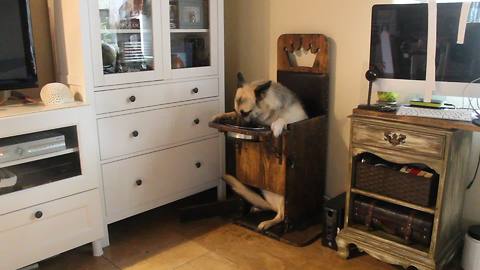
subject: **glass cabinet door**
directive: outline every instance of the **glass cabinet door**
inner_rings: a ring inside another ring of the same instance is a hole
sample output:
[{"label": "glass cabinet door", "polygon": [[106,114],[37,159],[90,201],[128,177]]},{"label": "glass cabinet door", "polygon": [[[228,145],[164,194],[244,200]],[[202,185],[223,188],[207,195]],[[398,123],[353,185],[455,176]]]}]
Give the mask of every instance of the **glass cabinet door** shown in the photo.
[{"label": "glass cabinet door", "polygon": [[156,53],[161,47],[161,41],[155,33],[157,28],[161,34],[161,27],[160,10],[160,5],[157,0],[93,0],[98,2],[98,9],[100,21],[101,63],[103,78],[111,77],[118,78],[111,80],[105,79],[107,85],[111,81],[115,83],[126,83],[134,81],[155,80],[160,78],[154,76],[146,77],[145,73],[152,73],[157,72],[162,69],[161,64],[158,60],[161,59],[161,53]]},{"label": "glass cabinet door", "polygon": [[212,17],[210,13],[212,10],[211,6],[215,0],[169,0],[169,13],[171,57],[171,69],[175,70],[212,67],[212,25],[210,21]]}]

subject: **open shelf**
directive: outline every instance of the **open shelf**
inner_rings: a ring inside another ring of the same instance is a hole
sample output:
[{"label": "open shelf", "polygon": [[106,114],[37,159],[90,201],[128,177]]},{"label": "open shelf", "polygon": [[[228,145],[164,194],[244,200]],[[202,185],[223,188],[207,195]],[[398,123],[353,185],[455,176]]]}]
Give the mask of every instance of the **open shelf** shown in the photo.
[{"label": "open shelf", "polygon": [[350,224],[349,227],[353,229],[357,230],[370,235],[396,243],[403,246],[408,249],[410,249],[421,252],[427,254],[429,253],[429,247],[423,246],[425,245],[416,244],[412,244],[408,243],[403,239],[394,235],[385,232],[380,230],[369,230],[366,226],[358,224]]},{"label": "open shelf", "polygon": [[209,31],[209,29],[170,29],[170,32],[173,33],[208,33]]},{"label": "open shelf", "polygon": [[383,201],[403,206],[423,212],[431,214],[435,214],[435,207],[437,199],[438,186],[440,175],[425,164],[401,164],[388,161],[372,153],[365,152],[353,158],[352,177],[352,192]]},{"label": "open shelf", "polygon": [[0,190],[0,195],[7,194],[63,180],[82,175],[78,137],[77,126],[68,126],[54,129],[41,131],[9,137],[0,138],[0,167],[1,173],[6,175],[6,179],[0,179],[2,184]]},{"label": "open shelf", "polygon": [[0,196],[2,195],[20,191],[55,182],[72,178],[82,174],[80,162],[79,152],[74,152],[62,155],[34,161],[13,166],[6,168],[18,177],[15,185],[10,187],[0,188]]},{"label": "open shelf", "polygon": [[74,153],[79,151],[78,146],[74,148],[67,149],[60,151],[46,154],[28,158],[12,161],[10,162],[0,163],[0,168],[4,168],[18,165],[22,164],[36,161],[50,158],[64,155]]},{"label": "open shelf", "polygon": [[394,199],[389,197],[373,193],[361,190],[356,188],[352,188],[351,191],[352,193],[357,194],[371,198],[390,203],[406,207],[415,210],[430,214],[435,214],[435,209],[416,205],[414,204],[399,200]]}]

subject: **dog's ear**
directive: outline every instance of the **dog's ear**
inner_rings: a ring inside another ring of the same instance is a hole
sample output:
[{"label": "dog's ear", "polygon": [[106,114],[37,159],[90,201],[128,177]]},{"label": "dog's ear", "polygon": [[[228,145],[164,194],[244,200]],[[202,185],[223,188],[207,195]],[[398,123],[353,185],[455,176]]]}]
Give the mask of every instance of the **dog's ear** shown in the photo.
[{"label": "dog's ear", "polygon": [[244,76],[240,71],[237,75],[237,84],[238,88],[242,88],[244,85],[246,81],[245,80]]},{"label": "dog's ear", "polygon": [[258,101],[262,100],[265,96],[267,91],[271,86],[272,85],[272,81],[269,81],[263,84],[258,86],[255,90],[255,94],[257,101]]}]

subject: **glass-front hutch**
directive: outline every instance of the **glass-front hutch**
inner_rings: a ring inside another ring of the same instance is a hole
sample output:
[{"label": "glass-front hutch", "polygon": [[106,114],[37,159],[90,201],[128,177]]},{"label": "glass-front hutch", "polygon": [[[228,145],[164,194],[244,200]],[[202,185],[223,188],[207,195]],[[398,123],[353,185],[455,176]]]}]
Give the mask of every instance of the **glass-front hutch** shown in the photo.
[{"label": "glass-front hutch", "polygon": [[92,42],[95,86],[103,86],[189,77],[213,75],[217,73],[218,50],[217,45],[218,35],[217,14],[218,10],[217,0],[90,0],[94,18],[92,18]]}]

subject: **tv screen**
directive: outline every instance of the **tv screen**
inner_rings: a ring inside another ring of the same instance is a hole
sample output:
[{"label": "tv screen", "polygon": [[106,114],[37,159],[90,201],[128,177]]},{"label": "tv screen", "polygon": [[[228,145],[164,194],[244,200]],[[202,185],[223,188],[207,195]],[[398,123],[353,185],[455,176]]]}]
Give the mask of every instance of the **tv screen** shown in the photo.
[{"label": "tv screen", "polygon": [[399,79],[422,80],[426,79],[427,48],[428,36],[428,5],[424,4],[406,4],[404,5],[377,5],[373,7],[370,66],[377,71],[380,78]]},{"label": "tv screen", "polygon": [[[387,79],[426,80],[427,51],[428,39],[428,4],[403,4],[401,5],[377,5],[373,7],[371,42],[370,67],[376,70],[380,78]],[[469,83],[480,76],[480,2],[473,2],[470,9],[463,43],[458,43],[460,15],[463,3],[439,3],[437,7],[436,79],[440,82],[452,82]]]},{"label": "tv screen", "polygon": [[0,0],[0,10],[2,10],[2,16],[0,16],[0,36],[2,36],[2,40],[0,43],[0,90],[9,90],[33,87],[37,87],[37,77],[31,27],[30,19],[29,4],[28,0]]}]

